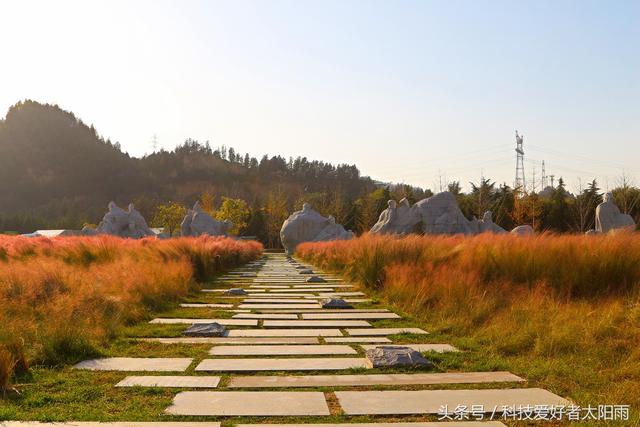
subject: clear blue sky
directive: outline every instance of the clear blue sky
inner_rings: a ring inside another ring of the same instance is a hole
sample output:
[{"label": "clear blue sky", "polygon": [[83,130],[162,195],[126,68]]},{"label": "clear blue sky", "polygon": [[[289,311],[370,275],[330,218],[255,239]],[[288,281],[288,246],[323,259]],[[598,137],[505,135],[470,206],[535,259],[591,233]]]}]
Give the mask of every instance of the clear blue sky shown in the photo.
[{"label": "clear blue sky", "polygon": [[594,177],[610,188],[624,172],[640,183],[640,1],[267,1],[0,1],[0,112],[24,98],[57,104],[74,112],[136,157],[150,151],[152,134],[157,134],[160,145],[170,149],[189,137],[260,156],[265,153],[357,164],[363,172],[375,178],[436,188],[440,180],[478,181],[481,175],[512,184],[515,166],[514,129],[525,135],[527,180],[540,177],[540,160],[546,160],[548,174],[562,175],[571,187]]}]

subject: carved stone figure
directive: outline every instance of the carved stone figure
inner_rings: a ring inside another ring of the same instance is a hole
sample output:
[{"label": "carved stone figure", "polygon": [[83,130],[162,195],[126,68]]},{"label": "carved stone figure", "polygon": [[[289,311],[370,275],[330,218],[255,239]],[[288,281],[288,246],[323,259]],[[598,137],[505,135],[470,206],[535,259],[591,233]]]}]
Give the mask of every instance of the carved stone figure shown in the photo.
[{"label": "carved stone figure", "polygon": [[414,205],[420,214],[423,227],[424,234],[475,234],[474,230],[470,223],[463,215],[453,194],[449,192],[442,192],[418,202]]},{"label": "carved stone figure", "polygon": [[100,222],[95,230],[89,229],[85,227],[82,233],[86,235],[103,234],[108,234],[126,238],[140,238],[150,236],[155,236],[155,234],[148,226],[145,220],[142,216],[135,208],[133,204],[129,204],[127,212],[120,208],[113,201],[108,204],[108,211]]},{"label": "carved stone figure", "polygon": [[414,232],[417,226],[420,222],[420,218],[418,212],[410,206],[409,201],[404,197],[400,202],[399,207],[394,200],[388,200],[388,208],[381,213],[377,222],[370,230],[371,233],[384,234],[408,234]]},{"label": "carved stone figure", "polygon": [[478,227],[478,232],[481,233],[490,232],[498,234],[507,233],[503,228],[496,224],[492,220],[492,211],[486,211],[483,216],[482,220],[477,221]]},{"label": "carved stone figure", "polygon": [[288,255],[293,254],[298,244],[311,241],[321,241],[349,239],[353,237],[353,233],[345,230],[343,226],[336,223],[334,218],[330,216],[328,218],[321,215],[310,207],[309,203],[305,203],[302,210],[294,212],[283,224],[280,233],[281,241]]},{"label": "carved stone figure", "polygon": [[603,202],[596,207],[596,232],[601,233],[606,233],[610,231],[619,229],[631,231],[635,230],[635,223],[633,219],[630,215],[621,213],[619,209],[613,200],[613,196],[610,192],[605,195]]},{"label": "carved stone figure", "polygon": [[511,234],[512,234],[520,236],[525,236],[534,235],[534,229],[529,225],[520,225],[511,230]]},{"label": "carved stone figure", "polygon": [[233,227],[233,223],[228,220],[222,221],[218,221],[212,217],[201,208],[199,202],[196,202],[191,210],[190,208],[181,224],[181,235],[195,237],[205,234],[211,236],[226,236],[231,228]]},{"label": "carved stone figure", "polygon": [[427,234],[466,234],[471,235],[485,232],[502,233],[507,232],[492,221],[492,215],[490,211],[485,212],[482,220],[474,219],[470,221],[465,218],[457,203],[455,196],[449,192],[442,192],[422,200],[411,206],[406,199],[402,199],[399,207],[392,199],[388,203],[388,208],[382,212],[377,223],[371,228],[370,233],[389,234],[407,234],[416,232]]}]

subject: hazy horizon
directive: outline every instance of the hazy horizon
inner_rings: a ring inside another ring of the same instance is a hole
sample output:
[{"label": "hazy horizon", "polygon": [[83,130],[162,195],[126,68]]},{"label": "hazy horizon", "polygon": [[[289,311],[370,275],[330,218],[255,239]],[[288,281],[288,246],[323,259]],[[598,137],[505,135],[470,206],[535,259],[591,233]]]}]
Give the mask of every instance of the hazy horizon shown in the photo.
[{"label": "hazy horizon", "polygon": [[54,104],[72,112],[135,157],[151,152],[154,133],[160,147],[170,150],[188,138],[229,146],[257,157],[264,155],[301,156],[333,163],[357,164],[363,174],[385,182],[401,182],[438,190],[439,182],[460,181],[466,190],[483,175],[499,183],[513,184],[515,164],[515,129],[524,135],[526,180],[540,179],[540,162],[545,159],[547,174],[564,178],[571,190],[595,177],[603,189],[612,188],[623,172],[639,185],[640,82],[640,4],[636,2],[422,2],[363,2],[221,1],[59,2],[4,2],[0,25],[5,66],[0,84],[0,116],[14,103],[25,99]]}]

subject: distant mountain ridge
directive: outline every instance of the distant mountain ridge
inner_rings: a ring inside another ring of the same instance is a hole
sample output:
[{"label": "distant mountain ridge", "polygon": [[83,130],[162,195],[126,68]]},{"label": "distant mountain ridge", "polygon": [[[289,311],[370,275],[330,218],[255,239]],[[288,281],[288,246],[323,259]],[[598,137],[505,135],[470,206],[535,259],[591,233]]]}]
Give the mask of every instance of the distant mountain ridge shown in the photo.
[{"label": "distant mountain ridge", "polygon": [[237,153],[231,148],[213,149],[190,139],[172,151],[163,150],[141,158],[134,158],[123,152],[119,145],[99,136],[95,128],[86,124],[72,113],[57,106],[26,100],[11,107],[0,124],[0,230],[31,231],[36,228],[76,228],[87,222],[98,222],[111,199],[123,205],[133,201],[146,217],[151,216],[156,205],[171,201],[190,205],[205,192],[216,198],[223,196],[243,199],[256,209],[263,209],[269,195],[276,193],[283,198],[289,212],[300,198],[316,197],[318,205],[340,204],[339,210],[348,210],[355,200],[379,188],[371,178],[361,176],[355,165],[333,165],[304,158],[286,159],[280,156],[255,158]]}]

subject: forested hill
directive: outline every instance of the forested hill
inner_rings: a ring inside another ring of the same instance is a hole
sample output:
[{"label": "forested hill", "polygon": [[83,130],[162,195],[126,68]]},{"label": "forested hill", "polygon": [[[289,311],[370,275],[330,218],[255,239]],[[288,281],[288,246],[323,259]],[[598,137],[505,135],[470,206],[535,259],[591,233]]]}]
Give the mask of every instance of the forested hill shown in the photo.
[{"label": "forested hill", "polygon": [[[318,210],[335,215],[337,220],[354,229],[366,229],[385,205],[390,189],[377,187],[372,179],[362,176],[355,165],[333,165],[304,158],[286,159],[280,156],[255,158],[224,147],[213,149],[190,139],[172,151],[160,151],[139,159],[122,152],[119,144],[103,139],[92,126],[87,125],[73,114],[56,106],[24,101],[10,108],[4,120],[0,122],[0,231],[7,230],[26,232],[41,228],[79,228],[85,223],[96,223],[103,215],[110,199],[124,206],[133,201],[147,219],[152,219],[158,206],[173,202],[187,206],[204,197],[215,209],[224,197],[244,200],[252,212],[245,231],[269,240],[277,223],[299,206],[303,200],[311,201]],[[419,199],[425,195],[421,189],[399,186],[390,188],[396,195]]]}]

